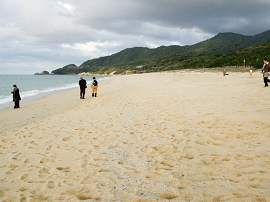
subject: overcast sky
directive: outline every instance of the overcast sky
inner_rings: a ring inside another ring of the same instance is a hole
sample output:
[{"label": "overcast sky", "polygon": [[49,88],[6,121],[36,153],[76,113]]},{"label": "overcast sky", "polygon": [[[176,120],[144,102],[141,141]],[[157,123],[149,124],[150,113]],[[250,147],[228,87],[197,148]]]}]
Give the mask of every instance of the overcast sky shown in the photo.
[{"label": "overcast sky", "polygon": [[221,32],[232,32],[247,35],[255,35],[270,29],[270,0],[58,0],[0,0],[0,74],[32,74],[46,70],[50,72],[55,69],[60,68],[68,64],[74,64],[78,66],[87,60],[109,55],[116,53],[124,49],[136,46],[154,48],[163,45],[192,45],[210,38]]}]

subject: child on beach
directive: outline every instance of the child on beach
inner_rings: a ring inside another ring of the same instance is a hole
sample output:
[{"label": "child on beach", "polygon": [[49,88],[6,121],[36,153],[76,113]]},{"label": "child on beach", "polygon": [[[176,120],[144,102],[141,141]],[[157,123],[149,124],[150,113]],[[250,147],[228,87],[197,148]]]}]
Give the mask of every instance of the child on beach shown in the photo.
[{"label": "child on beach", "polygon": [[91,86],[92,90],[92,97],[97,97],[97,93],[98,83],[95,77],[93,77],[93,81]]}]

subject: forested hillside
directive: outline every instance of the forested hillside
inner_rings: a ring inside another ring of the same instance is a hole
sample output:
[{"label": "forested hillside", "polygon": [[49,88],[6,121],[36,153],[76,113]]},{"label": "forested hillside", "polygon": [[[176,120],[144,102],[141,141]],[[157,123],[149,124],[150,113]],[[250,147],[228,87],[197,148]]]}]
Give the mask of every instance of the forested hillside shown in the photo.
[{"label": "forested hillside", "polygon": [[209,68],[227,66],[243,66],[245,61],[245,65],[249,66],[260,67],[262,66],[261,62],[264,57],[269,57],[270,47],[269,41],[270,37],[270,30],[254,36],[248,36],[232,33],[220,33],[208,40],[189,46],[179,46],[175,45],[171,46],[163,46],[153,49],[141,47],[128,48],[110,56],[107,56],[89,60],[83,63],[78,67],[74,64],[68,65],[62,68],[52,71],[53,74],[77,74],[82,72],[101,73],[99,74],[114,72],[119,74],[127,72],[135,73],[141,70],[148,72],[155,71],[172,70],[190,68]]}]

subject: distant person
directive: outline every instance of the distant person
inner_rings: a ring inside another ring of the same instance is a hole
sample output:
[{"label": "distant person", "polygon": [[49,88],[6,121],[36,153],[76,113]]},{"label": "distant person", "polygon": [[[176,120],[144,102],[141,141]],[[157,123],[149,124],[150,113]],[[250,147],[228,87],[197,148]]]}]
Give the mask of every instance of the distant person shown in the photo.
[{"label": "distant person", "polygon": [[250,69],[249,72],[250,77],[252,77],[252,69]]},{"label": "distant person", "polygon": [[97,97],[97,93],[98,83],[95,77],[93,77],[93,81],[91,86],[92,90],[92,97]]},{"label": "distant person", "polygon": [[223,76],[228,75],[230,75],[226,73],[226,69],[223,69]]},{"label": "distant person", "polygon": [[264,87],[268,87],[268,82],[270,82],[270,80],[268,78],[270,75],[270,63],[269,65],[268,59],[265,59],[263,60],[264,64],[262,70],[263,78],[265,85]]},{"label": "distant person", "polygon": [[85,80],[81,77],[79,81],[80,91],[80,99],[85,99],[85,89],[87,88],[87,84],[86,80]]},{"label": "distant person", "polygon": [[14,109],[20,108],[20,107],[19,103],[21,99],[20,95],[19,90],[16,85],[13,85],[13,91],[11,92],[13,95]]}]

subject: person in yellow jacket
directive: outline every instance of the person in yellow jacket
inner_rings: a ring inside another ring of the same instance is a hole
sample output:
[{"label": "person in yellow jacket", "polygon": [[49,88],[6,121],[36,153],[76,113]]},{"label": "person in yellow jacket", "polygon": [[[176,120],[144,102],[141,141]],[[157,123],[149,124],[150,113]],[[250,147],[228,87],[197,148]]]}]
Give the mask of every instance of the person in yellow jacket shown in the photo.
[{"label": "person in yellow jacket", "polygon": [[91,86],[92,90],[92,97],[97,97],[97,93],[98,83],[95,77],[93,77],[93,81]]}]

